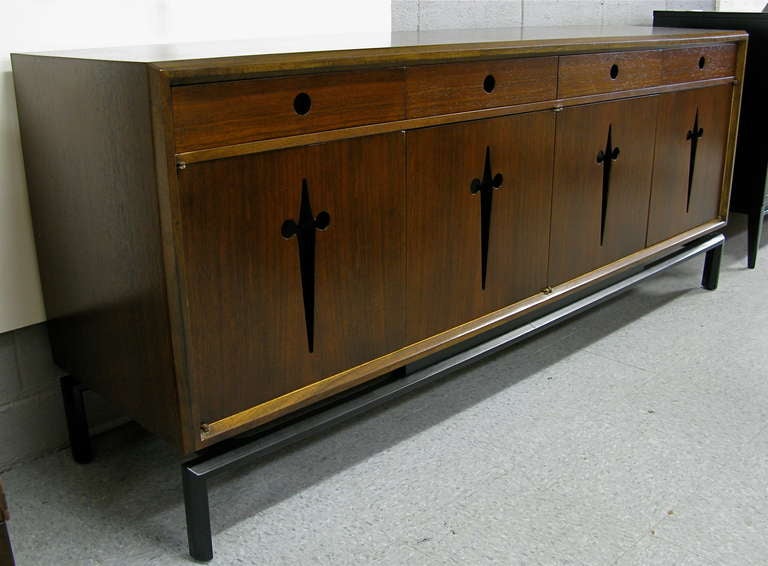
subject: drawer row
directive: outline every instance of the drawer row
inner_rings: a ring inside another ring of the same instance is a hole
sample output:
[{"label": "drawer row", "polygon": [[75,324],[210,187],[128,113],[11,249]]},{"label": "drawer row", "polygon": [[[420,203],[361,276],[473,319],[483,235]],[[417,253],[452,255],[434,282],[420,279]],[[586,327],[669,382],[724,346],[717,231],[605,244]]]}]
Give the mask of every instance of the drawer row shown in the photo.
[{"label": "drawer row", "polygon": [[176,152],[183,152],[355,126],[552,100],[733,76],[736,65],[736,44],[722,44],[703,47],[509,59],[423,65],[405,68],[341,72],[246,80],[174,87],[172,94]]}]

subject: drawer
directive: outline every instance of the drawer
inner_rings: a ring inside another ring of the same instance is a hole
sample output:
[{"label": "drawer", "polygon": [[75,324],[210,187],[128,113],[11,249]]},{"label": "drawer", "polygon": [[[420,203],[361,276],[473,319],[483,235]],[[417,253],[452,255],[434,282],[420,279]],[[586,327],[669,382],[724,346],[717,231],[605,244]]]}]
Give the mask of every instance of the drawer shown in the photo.
[{"label": "drawer", "polygon": [[406,70],[407,97],[407,112],[409,118],[491,108],[552,99],[556,96],[557,64],[556,57],[529,58],[415,66]]},{"label": "drawer", "polygon": [[705,79],[734,76],[736,67],[736,44],[724,44],[715,46],[667,50],[662,52],[663,79],[665,83],[679,83]]},{"label": "drawer", "polygon": [[605,53],[564,56],[560,58],[558,96],[562,98],[626,90],[654,86],[661,83],[662,71],[661,51],[637,51],[631,52]]},{"label": "drawer", "polygon": [[275,78],[257,79],[174,87],[172,93],[174,127],[177,152],[181,152],[374,123],[404,119],[404,72],[400,69],[328,73]]}]

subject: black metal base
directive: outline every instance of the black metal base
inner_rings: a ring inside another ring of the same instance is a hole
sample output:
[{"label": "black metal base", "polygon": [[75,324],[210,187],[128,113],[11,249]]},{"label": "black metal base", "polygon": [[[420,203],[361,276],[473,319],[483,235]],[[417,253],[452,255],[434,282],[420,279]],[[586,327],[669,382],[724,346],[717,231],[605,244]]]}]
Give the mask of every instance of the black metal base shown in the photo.
[{"label": "black metal base", "polygon": [[712,290],[717,289],[719,278],[721,259],[722,255],[723,243],[713,248],[706,252],[702,278],[702,285],[705,289]]},{"label": "black metal base", "polygon": [[87,419],[83,396],[83,392],[86,388],[80,384],[71,376],[63,376],[60,381],[72,456],[77,463],[84,464],[89,463],[92,459],[92,452]]},{"label": "black metal base", "polygon": [[190,556],[199,561],[210,561],[213,557],[208,492],[208,479],[226,470],[259,458],[285,446],[301,440],[433,381],[438,378],[494,353],[571,317],[616,295],[648,277],[702,253],[707,253],[702,283],[706,289],[716,289],[724,237],[721,233],[691,244],[676,253],[648,266],[640,272],[625,278],[594,293],[551,312],[535,320],[412,373],[401,369],[380,385],[351,397],[347,397],[334,404],[328,404],[321,410],[304,414],[301,418],[286,422],[278,428],[274,427],[262,434],[252,432],[244,434],[240,443],[236,440],[231,449],[212,448],[192,460],[182,464],[182,475]]}]

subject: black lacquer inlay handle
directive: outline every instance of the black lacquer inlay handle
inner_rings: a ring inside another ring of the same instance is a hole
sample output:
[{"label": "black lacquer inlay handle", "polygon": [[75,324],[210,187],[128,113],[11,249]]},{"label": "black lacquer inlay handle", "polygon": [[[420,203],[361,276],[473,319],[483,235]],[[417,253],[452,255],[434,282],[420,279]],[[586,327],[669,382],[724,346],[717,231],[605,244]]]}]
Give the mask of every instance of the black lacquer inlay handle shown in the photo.
[{"label": "black lacquer inlay handle", "polygon": [[493,191],[502,187],[503,177],[502,173],[492,174],[490,147],[486,147],[484,169],[482,179],[478,178],[473,179],[470,184],[470,193],[475,194],[480,193],[481,199],[481,259],[482,289],[486,289],[486,284],[488,261],[488,254],[492,213]]},{"label": "black lacquer inlay handle", "polygon": [[600,245],[602,246],[604,242],[608,203],[609,198],[612,162],[619,158],[620,148],[613,146],[612,137],[612,126],[610,123],[605,148],[598,152],[596,161],[603,166],[602,200],[601,213]]},{"label": "black lacquer inlay handle", "polygon": [[692,185],[699,139],[703,136],[704,131],[699,124],[699,109],[697,108],[692,129],[687,132],[686,139],[691,142],[690,149],[688,183],[686,209],[686,213],[689,212],[692,193]]},{"label": "black lacquer inlay handle", "polygon": [[315,217],[312,211],[309,195],[307,180],[303,178],[302,183],[301,199],[298,222],[291,219],[284,221],[281,228],[281,235],[287,239],[297,236],[299,255],[299,261],[305,317],[306,332],[309,352],[312,353],[314,349],[315,286],[315,264],[316,230],[326,230],[330,225],[331,217],[327,211],[322,211]]}]

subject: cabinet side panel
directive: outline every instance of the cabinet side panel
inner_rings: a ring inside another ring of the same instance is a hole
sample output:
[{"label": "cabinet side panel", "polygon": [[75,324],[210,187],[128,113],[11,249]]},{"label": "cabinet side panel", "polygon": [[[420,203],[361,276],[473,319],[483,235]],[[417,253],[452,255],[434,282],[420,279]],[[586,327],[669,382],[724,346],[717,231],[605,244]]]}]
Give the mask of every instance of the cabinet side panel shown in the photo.
[{"label": "cabinet side panel", "polygon": [[39,262],[54,357],[58,364],[151,430],[178,446],[180,441],[177,393],[171,346],[155,173],[147,72],[144,65],[15,55],[13,63],[28,186]]}]

